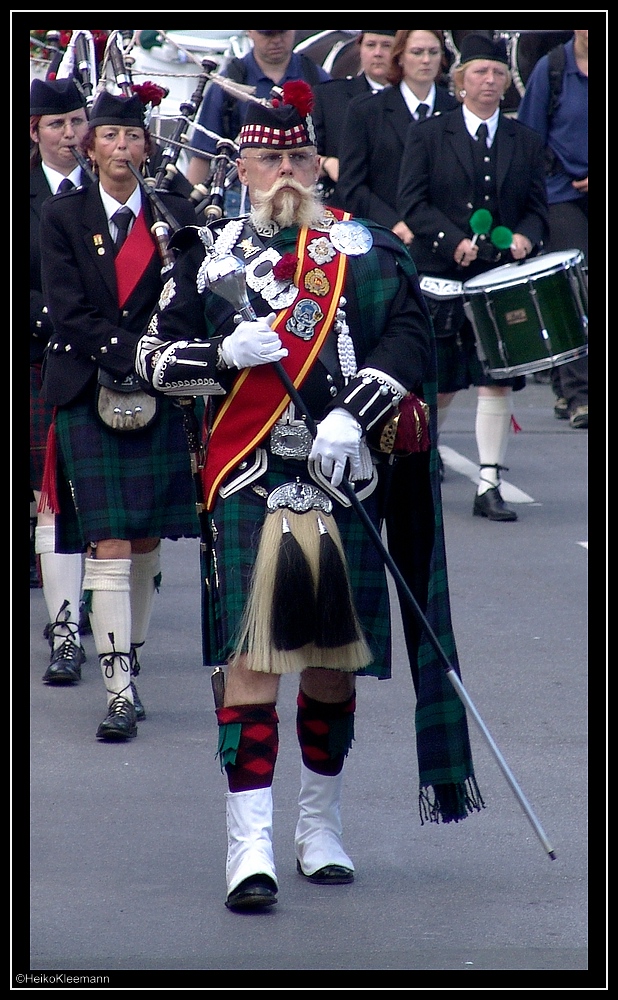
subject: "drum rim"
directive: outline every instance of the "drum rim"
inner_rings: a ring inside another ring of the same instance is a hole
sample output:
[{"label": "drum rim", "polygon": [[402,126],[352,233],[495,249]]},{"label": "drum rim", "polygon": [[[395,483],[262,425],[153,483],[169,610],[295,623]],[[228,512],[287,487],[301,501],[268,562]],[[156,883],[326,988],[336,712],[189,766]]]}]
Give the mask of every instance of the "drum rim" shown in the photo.
[{"label": "drum rim", "polygon": [[[537,272],[525,273],[521,271],[522,265],[510,262],[466,280],[463,285],[463,292],[471,294],[512,287],[526,282],[531,279],[555,274],[565,269],[565,265],[576,266],[584,261],[583,251],[574,248],[567,251],[551,251],[546,254],[542,254],[523,262],[524,266],[531,263],[546,260],[551,257],[561,258],[561,260],[543,270]],[[486,278],[491,274],[504,269],[510,269],[510,278],[504,273],[504,281],[480,284],[481,280]],[[520,274],[516,276],[518,269]]]}]

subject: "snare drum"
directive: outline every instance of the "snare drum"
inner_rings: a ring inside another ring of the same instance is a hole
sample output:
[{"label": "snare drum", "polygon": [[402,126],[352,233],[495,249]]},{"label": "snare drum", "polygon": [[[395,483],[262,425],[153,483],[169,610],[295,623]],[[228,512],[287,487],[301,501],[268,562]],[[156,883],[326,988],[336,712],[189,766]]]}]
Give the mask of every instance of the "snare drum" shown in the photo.
[{"label": "snare drum", "polygon": [[474,330],[478,355],[490,376],[498,380],[527,374],[564,364],[588,354],[587,337],[588,323],[587,280],[582,263],[585,255],[578,249],[572,250],[551,252],[519,263],[509,263],[472,278],[463,284],[464,308]]}]

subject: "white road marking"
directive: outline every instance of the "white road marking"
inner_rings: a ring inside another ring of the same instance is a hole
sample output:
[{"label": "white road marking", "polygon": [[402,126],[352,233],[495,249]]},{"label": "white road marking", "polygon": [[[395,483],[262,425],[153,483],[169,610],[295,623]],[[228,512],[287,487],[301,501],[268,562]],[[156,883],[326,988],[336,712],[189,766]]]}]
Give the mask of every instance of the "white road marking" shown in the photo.
[{"label": "white road marking", "polygon": [[[479,467],[456,451],[448,446],[440,445],[439,452],[445,466],[465,476],[478,486],[479,480]],[[504,501],[515,503],[537,503],[534,499],[506,480],[502,479],[500,489]]]},{"label": "white road marking", "polygon": [[588,541],[581,541],[583,542],[579,542],[576,544],[580,545],[587,550],[588,550]]}]

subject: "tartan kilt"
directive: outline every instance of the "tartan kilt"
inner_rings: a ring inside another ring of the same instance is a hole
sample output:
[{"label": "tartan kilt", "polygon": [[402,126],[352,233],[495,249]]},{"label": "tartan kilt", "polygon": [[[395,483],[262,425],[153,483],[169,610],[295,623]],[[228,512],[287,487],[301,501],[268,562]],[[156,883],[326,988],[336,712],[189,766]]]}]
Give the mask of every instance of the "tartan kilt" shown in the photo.
[{"label": "tartan kilt", "polygon": [[506,379],[494,380],[486,373],[483,365],[478,356],[473,330],[467,319],[457,334],[446,336],[435,336],[437,357],[438,393],[451,393],[466,389],[472,386],[492,386],[511,387],[513,391],[519,391],[527,385],[525,376],[516,376]]},{"label": "tartan kilt", "polygon": [[[306,463],[283,459],[269,455],[269,470],[254,483],[224,499],[219,497],[209,519],[213,541],[211,552],[203,556],[203,577],[210,581],[210,586],[203,587],[203,626],[206,631],[204,646],[205,657],[213,663],[224,664],[234,650],[236,635],[249,591],[251,575],[259,544],[261,528],[266,512],[266,498],[255,492],[253,486],[269,492],[282,483],[299,480],[316,485],[308,475]],[[333,499],[333,513],[346,555],[356,610],[373,657],[373,662],[356,673],[385,679],[391,677],[390,610],[385,566],[374,544],[353,508],[345,508]],[[362,503],[373,520],[377,524],[378,489]]]},{"label": "tartan kilt", "polygon": [[[199,537],[200,530],[196,507],[196,489],[191,469],[189,452],[180,408],[167,398],[160,399],[160,413],[153,427],[136,433],[121,433],[106,429],[95,414],[94,393],[86,401],[82,395],[78,401],[57,409],[55,425],[57,444],[57,488],[60,510],[57,520],[59,552],[83,551],[89,542],[110,539],[133,540],[152,537],[166,538]],[[199,399],[195,405],[199,416],[203,411],[203,402]]]},{"label": "tartan kilt", "polygon": [[32,490],[40,491],[43,478],[48,431],[53,419],[53,406],[45,402],[42,392],[41,364],[30,365],[30,486]]}]

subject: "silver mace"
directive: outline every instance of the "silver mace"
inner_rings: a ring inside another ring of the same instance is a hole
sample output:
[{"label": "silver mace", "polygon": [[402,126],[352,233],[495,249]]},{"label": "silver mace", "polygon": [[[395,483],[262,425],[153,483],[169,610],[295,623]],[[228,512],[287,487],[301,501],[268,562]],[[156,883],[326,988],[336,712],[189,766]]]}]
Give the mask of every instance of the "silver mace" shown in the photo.
[{"label": "silver mace", "polygon": [[[357,513],[399,589],[409,603],[423,627],[452,685],[484,737],[509,785],[551,860],[555,860],[556,854],[525,796],[452,665],[443,650],[438,639],[392,557],[383,543],[380,534],[364,509],[350,482],[344,477],[340,486]],[[244,263],[232,254],[213,257],[205,269],[205,284],[215,293],[230,303],[244,320],[252,321],[258,318],[248,298],[246,287],[246,269]],[[316,436],[317,428],[294,384],[280,362],[271,362],[298,411],[303,414],[312,437]]]}]

